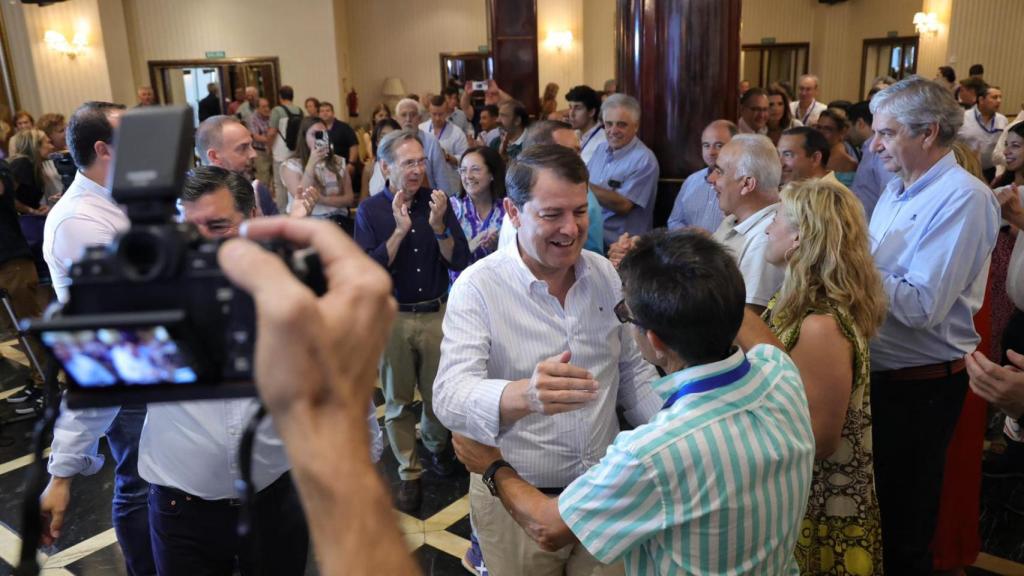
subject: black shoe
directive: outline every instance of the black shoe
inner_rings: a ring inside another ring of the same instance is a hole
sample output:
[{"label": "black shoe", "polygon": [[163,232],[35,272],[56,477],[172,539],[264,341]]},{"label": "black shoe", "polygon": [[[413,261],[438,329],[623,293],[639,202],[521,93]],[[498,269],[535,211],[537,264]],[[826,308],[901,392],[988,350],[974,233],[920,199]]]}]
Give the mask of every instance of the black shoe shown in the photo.
[{"label": "black shoe", "polygon": [[398,491],[395,500],[395,505],[398,510],[407,513],[414,513],[419,511],[422,501],[422,490],[420,478],[413,480],[406,480],[400,481]]},{"label": "black shoe", "polygon": [[1001,454],[991,454],[984,460],[982,473],[984,477],[995,478],[1024,477],[1024,443],[1007,439],[1006,448]]},{"label": "black shoe", "polygon": [[432,453],[428,468],[432,472],[436,475],[443,478],[450,477],[465,471],[464,467],[458,460],[452,447],[448,446],[441,453]]}]

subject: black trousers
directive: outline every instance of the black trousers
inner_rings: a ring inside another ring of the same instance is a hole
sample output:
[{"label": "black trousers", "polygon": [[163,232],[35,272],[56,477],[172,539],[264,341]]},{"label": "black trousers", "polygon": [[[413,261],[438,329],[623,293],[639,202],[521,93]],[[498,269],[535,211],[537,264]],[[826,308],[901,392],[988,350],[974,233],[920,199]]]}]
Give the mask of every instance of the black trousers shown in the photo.
[{"label": "black trousers", "polygon": [[886,372],[872,373],[871,385],[872,433],[876,490],[881,513],[884,569],[887,574],[904,576],[931,575],[933,571],[930,547],[937,524],[947,449],[963,406],[969,379],[966,370],[936,379],[914,381],[893,381]]},{"label": "black trousers", "polygon": [[290,474],[286,473],[269,486],[256,494],[253,513],[254,528],[259,533],[243,540],[238,535],[239,506],[229,500],[209,501],[163,486],[151,485],[149,497],[150,534],[158,576],[232,576],[236,563],[243,576],[258,574],[268,576],[301,576],[305,571],[309,541],[308,529],[297,493],[290,479]]}]

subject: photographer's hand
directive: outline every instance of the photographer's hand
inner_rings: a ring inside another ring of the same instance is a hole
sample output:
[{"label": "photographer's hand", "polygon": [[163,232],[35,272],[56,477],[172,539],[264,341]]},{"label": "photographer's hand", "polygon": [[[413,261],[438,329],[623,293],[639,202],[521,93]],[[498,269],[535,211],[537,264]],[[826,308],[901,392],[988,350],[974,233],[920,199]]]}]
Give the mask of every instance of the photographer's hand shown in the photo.
[{"label": "photographer's hand", "polygon": [[64,521],[65,515],[70,499],[70,487],[72,479],[53,476],[40,497],[40,511],[43,521],[43,528],[40,539],[41,545],[50,546],[59,538]]},{"label": "photographer's hand", "polygon": [[[377,363],[387,341],[396,311],[389,275],[333,224],[321,221],[279,217],[249,221],[241,233],[251,239],[281,238],[299,246],[312,246],[319,252],[329,291],[319,299],[289,271],[282,260],[245,239],[229,240],[221,249],[218,260],[229,279],[253,296],[257,313],[255,376],[257,387],[285,443],[324,574],[418,574],[390,510],[391,499],[371,461],[365,409],[372,396]],[[347,446],[343,456],[336,450],[339,445]]]}]

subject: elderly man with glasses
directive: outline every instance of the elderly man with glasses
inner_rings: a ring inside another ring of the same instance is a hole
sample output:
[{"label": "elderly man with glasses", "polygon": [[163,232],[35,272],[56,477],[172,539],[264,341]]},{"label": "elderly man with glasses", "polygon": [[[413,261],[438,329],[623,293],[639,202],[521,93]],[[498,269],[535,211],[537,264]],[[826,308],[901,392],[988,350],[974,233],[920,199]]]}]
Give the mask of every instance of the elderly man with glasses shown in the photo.
[{"label": "elderly man with glasses", "polygon": [[400,486],[396,499],[397,508],[406,512],[418,512],[422,498],[420,477],[423,471],[416,454],[416,416],[413,411],[414,392],[418,389],[422,398],[420,434],[424,445],[432,455],[431,469],[440,476],[448,476],[456,471],[454,455],[448,446],[448,433],[435,416],[432,407],[432,389],[440,355],[441,325],[448,297],[449,271],[463,270],[469,262],[468,244],[458,220],[448,206],[448,196],[442,191],[424,187],[427,159],[419,131],[414,128],[390,133],[379,142],[378,155],[384,175],[390,183],[382,192],[366,200],[358,210],[354,239],[369,255],[390,272],[399,312],[382,360],[381,375],[386,403],[385,424],[389,441],[399,465]]}]

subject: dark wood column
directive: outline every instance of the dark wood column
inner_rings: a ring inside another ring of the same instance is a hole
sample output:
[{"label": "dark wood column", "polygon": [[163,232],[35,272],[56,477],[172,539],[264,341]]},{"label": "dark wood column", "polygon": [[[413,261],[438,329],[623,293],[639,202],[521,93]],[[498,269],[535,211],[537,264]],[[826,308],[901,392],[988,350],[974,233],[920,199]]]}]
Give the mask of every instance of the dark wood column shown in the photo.
[{"label": "dark wood column", "polygon": [[538,66],[538,32],[536,0],[488,0],[489,34],[494,66],[494,79],[503,90],[524,104],[532,116],[540,112]]},{"label": "dark wood column", "polygon": [[639,137],[655,152],[660,164],[659,195],[655,210],[655,226],[664,225],[681,182],[689,174],[703,167],[700,146],[700,133],[709,122],[720,118],[735,119],[737,108],[739,69],[741,0],[618,0],[616,41],[618,53],[618,89],[639,99],[643,112]]}]

